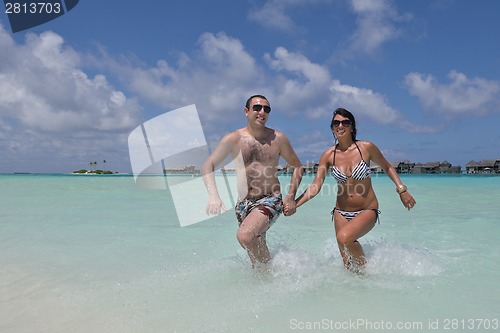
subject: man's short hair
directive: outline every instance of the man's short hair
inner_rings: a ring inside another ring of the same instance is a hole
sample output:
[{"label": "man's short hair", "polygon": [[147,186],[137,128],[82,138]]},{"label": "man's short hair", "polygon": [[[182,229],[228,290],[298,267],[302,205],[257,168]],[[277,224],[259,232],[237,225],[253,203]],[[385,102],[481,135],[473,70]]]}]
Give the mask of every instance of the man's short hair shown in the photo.
[{"label": "man's short hair", "polygon": [[255,98],[259,98],[264,99],[269,102],[268,100],[265,96],[261,95],[254,95],[250,97],[249,97],[245,105],[246,108],[248,109],[250,105],[252,99]]}]

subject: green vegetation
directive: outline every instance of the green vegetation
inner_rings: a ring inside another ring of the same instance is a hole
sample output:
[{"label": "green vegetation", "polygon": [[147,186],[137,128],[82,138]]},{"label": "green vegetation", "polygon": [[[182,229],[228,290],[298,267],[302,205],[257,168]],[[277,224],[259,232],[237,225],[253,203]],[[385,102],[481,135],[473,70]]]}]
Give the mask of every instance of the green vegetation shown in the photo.
[{"label": "green vegetation", "polygon": [[[96,161],[92,162],[89,162],[89,166],[92,168],[89,170],[85,169],[81,169],[73,172],[75,174],[110,174],[119,173],[117,172],[113,172],[109,170],[105,170],[97,169],[96,167],[98,163]],[[107,161],[105,160],[103,160],[103,164],[106,165]]]},{"label": "green vegetation", "polygon": [[75,171],[72,173],[79,174],[113,174],[115,173],[111,171],[109,170],[99,170],[101,169],[95,170],[90,170],[83,169]]}]

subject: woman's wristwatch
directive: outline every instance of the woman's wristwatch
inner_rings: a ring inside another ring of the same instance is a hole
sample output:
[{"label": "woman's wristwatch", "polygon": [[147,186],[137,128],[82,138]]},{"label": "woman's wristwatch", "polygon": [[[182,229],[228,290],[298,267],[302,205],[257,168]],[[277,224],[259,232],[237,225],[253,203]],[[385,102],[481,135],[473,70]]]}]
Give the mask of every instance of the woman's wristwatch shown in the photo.
[{"label": "woman's wristwatch", "polygon": [[400,185],[396,187],[396,192],[399,194],[403,194],[401,193],[407,192],[407,187],[404,185]]}]

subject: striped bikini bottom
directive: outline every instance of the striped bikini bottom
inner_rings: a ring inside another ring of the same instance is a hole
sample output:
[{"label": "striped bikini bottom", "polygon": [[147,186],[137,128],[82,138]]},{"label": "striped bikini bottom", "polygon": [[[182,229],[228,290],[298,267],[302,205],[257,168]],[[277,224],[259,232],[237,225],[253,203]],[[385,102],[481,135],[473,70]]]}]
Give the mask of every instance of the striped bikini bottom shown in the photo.
[{"label": "striped bikini bottom", "polygon": [[[333,222],[334,211],[338,211],[340,215],[347,219],[349,221],[350,221],[354,218],[360,213],[364,211],[365,211],[365,209],[357,211],[347,211],[341,210],[336,207],[331,211],[332,219]],[[376,209],[366,209],[368,210],[372,210],[375,212],[376,216],[376,223],[377,221],[380,225],[379,216],[381,214],[380,210]]]}]

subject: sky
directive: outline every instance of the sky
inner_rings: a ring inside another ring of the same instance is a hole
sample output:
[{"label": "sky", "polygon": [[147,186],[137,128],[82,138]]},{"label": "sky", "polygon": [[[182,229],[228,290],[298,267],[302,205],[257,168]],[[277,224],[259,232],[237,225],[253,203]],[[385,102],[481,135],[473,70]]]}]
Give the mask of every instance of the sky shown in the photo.
[{"label": "sky", "polygon": [[[208,146],[213,149],[224,133],[246,126],[244,107],[247,97],[261,93],[269,99],[272,109],[267,125],[285,133],[303,164],[316,161],[334,141],[329,126],[333,110],[343,106],[356,116],[359,139],[374,142],[390,162],[406,160],[416,163],[448,161],[463,168],[470,160],[500,159],[500,45],[498,41],[500,0],[398,0],[218,0],[208,1],[186,0],[153,1],[107,0],[81,0],[76,7],[59,18],[28,30],[13,33],[3,6],[0,16],[0,173],[23,172],[58,173],[90,168],[89,162],[98,161],[97,168],[131,173],[128,137],[138,126],[168,112],[195,104]],[[170,142],[177,145],[174,132]]]}]

